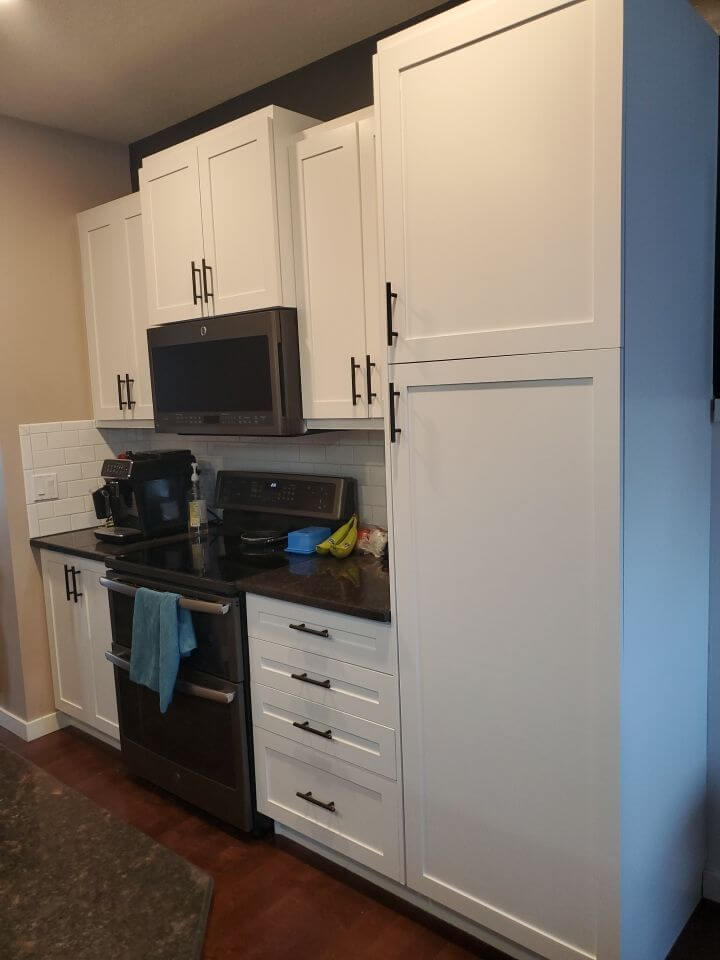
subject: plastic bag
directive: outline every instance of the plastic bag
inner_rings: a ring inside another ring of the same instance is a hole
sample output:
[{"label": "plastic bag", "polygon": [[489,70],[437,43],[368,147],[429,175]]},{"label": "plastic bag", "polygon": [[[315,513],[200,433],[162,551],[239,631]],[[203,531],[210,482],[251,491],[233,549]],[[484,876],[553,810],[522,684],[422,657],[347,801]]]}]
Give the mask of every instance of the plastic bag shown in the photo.
[{"label": "plastic bag", "polygon": [[356,548],[358,552],[369,554],[379,559],[383,554],[388,541],[388,535],[387,531],[378,526],[370,524],[362,524],[358,530],[358,534]]}]

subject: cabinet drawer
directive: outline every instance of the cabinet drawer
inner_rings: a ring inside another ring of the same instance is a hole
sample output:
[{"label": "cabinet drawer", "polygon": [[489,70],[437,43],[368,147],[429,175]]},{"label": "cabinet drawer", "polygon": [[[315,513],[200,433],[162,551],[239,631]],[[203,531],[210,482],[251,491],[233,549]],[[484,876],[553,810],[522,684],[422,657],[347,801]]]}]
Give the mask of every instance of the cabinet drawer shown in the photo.
[{"label": "cabinet drawer", "polygon": [[[283,645],[252,637],[249,641],[251,677],[253,681],[325,706],[397,729],[398,695],[396,679],[389,675]],[[307,681],[330,682],[329,688]],[[297,679],[307,673],[307,680]]]},{"label": "cabinet drawer", "polygon": [[346,761],[391,779],[396,779],[396,735],[392,728],[377,724],[260,684],[252,683],[252,704],[254,725],[317,750],[326,755]]},{"label": "cabinet drawer", "polygon": [[391,625],[300,605],[248,594],[247,601],[248,636],[281,643],[299,649],[392,674],[396,673],[396,648]]},{"label": "cabinet drawer", "polygon": [[403,876],[401,837],[401,798],[398,784],[263,730],[255,729],[255,754],[258,809],[279,822],[391,878],[402,882]]}]

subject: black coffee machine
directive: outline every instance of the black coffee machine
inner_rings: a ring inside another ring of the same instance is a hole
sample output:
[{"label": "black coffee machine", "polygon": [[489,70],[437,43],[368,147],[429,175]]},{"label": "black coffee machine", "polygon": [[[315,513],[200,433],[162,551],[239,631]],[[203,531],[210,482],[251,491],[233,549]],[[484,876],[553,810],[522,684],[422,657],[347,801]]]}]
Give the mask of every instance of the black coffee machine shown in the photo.
[{"label": "black coffee machine", "polygon": [[114,459],[105,460],[101,472],[106,483],[92,494],[96,513],[98,519],[112,519],[112,525],[95,530],[95,535],[100,540],[119,543],[168,535],[185,530],[187,526],[187,501],[190,488],[191,468],[194,458],[190,450],[173,450],[169,451],[139,453],[130,451]]}]

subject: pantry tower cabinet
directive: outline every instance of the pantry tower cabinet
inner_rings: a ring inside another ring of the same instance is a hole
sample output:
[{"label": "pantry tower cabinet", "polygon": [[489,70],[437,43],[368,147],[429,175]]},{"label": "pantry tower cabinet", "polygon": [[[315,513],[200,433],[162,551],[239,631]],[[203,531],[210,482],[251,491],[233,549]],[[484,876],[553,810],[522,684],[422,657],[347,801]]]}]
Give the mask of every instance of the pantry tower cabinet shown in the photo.
[{"label": "pantry tower cabinet", "polygon": [[382,176],[389,389],[387,420],[401,704],[407,885],[488,932],[511,954],[561,960],[655,960],[666,955],[699,899],[704,856],[701,802],[705,779],[710,475],[710,379],[717,102],[717,39],[685,0],[488,1],[474,0],[379,42],[375,94]]}]

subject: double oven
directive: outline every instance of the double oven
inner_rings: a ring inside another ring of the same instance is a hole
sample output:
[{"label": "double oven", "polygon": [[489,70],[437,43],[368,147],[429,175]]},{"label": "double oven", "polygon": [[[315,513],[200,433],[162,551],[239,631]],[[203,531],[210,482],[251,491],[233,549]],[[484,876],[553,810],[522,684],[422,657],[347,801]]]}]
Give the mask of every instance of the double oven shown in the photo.
[{"label": "double oven", "polygon": [[109,571],[100,583],[108,590],[113,634],[112,648],[105,655],[114,666],[122,753],[130,771],[248,832],[258,826],[255,812],[247,649],[244,637],[244,596],[225,596],[183,586],[180,605],[191,612],[198,647],[181,662],[172,702],[166,714],[160,714],[157,694],[129,679],[135,592],[140,587],[167,591],[168,584]]}]

